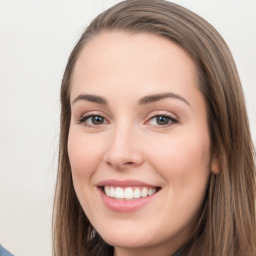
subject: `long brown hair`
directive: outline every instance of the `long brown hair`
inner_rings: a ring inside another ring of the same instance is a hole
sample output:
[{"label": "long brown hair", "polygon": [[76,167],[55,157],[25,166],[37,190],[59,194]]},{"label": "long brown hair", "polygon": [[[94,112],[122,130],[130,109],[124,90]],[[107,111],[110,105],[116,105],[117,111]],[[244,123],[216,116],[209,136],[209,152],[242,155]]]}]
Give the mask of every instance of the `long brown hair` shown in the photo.
[{"label": "long brown hair", "polygon": [[53,225],[53,254],[57,256],[106,255],[113,255],[113,248],[105,243],[93,228],[82,209],[76,196],[73,186],[67,146],[71,113],[70,108],[70,91],[74,66],[81,51],[86,43],[101,32],[119,30],[131,33],[148,33],[164,37],[176,43],[184,49],[193,59],[198,71],[199,87],[207,103],[208,119],[212,150],[212,157],[216,157],[219,162],[219,174],[211,174],[203,208],[197,227],[187,244],[184,251],[184,255],[205,256],[221,256],[256,255],[255,182],[255,153],[250,134],[246,109],[239,77],[236,68],[233,58],[225,42],[215,29],[206,21],[194,13],[178,5],[162,0],[126,0],[107,10],[94,19],[84,32],[70,55],[62,81],[61,92],[61,119],[59,153],[59,163],[54,204]]}]

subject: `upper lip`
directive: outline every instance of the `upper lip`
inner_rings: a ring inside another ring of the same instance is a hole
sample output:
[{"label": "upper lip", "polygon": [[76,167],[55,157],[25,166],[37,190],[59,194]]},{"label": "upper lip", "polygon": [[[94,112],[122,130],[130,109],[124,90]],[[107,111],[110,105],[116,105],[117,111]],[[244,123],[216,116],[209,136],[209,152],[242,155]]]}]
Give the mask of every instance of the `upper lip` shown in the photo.
[{"label": "upper lip", "polygon": [[156,187],[160,187],[155,185],[154,185],[140,181],[136,180],[122,180],[108,179],[110,180],[105,180],[98,183],[97,186],[100,187],[108,186],[119,187],[139,186],[147,187],[151,187],[155,188]]}]

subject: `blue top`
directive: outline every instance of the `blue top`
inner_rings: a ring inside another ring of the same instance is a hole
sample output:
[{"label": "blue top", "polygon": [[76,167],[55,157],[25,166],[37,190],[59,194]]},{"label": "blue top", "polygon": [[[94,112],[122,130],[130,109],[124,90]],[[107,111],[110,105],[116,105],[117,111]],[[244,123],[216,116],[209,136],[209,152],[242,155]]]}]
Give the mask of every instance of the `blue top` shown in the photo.
[{"label": "blue top", "polygon": [[[15,256],[12,254],[3,247],[2,246],[0,243],[0,256]],[[183,247],[182,249],[175,253],[173,256],[181,256],[181,254],[183,250]]]},{"label": "blue top", "polygon": [[2,246],[0,243],[0,256],[15,256],[12,254],[3,247]]},{"label": "blue top", "polygon": [[[183,247],[172,256],[182,256],[182,253],[184,249],[184,247]],[[1,256],[1,255],[0,254],[0,256]]]}]

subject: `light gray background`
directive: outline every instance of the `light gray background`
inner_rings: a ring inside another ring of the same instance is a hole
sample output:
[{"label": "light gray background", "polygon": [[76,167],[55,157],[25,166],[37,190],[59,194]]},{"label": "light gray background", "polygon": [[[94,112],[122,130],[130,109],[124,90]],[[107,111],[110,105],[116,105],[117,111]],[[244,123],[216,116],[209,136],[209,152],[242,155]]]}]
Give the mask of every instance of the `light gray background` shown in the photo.
[{"label": "light gray background", "polygon": [[[44,256],[51,255],[51,213],[58,149],[59,121],[59,94],[60,84],[65,65],[69,54],[84,28],[93,17],[108,7],[120,1],[108,0],[0,0],[0,242],[18,256]],[[217,0],[213,1],[199,0],[176,0],[176,2],[196,12],[205,18],[217,28],[229,45],[236,61],[244,89],[254,142],[256,141],[256,17],[256,0]]]}]

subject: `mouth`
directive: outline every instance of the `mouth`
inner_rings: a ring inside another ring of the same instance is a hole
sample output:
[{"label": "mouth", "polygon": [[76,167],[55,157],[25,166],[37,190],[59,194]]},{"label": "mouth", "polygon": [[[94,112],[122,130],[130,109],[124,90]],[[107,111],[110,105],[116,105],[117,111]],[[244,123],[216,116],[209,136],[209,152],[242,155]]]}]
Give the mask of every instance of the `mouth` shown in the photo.
[{"label": "mouth", "polygon": [[136,199],[145,198],[153,195],[158,192],[161,188],[159,187],[136,186],[129,186],[125,187],[117,186],[112,186],[106,185],[108,186],[101,186],[99,187],[106,196],[114,199],[125,200],[132,200]]},{"label": "mouth", "polygon": [[157,197],[158,193],[162,188],[158,186],[135,180],[106,180],[97,184],[97,187],[100,193],[103,202],[106,207],[112,211],[117,212],[130,213],[138,210],[145,206],[151,202],[153,203]]}]

